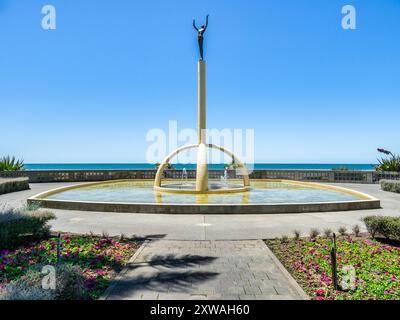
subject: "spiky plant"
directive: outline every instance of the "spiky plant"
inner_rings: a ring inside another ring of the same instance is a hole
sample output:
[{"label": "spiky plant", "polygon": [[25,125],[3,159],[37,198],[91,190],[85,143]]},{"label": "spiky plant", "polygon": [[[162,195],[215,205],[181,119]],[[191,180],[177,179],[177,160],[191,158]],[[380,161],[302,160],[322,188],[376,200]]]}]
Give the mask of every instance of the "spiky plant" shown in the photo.
[{"label": "spiky plant", "polygon": [[0,171],[17,171],[24,170],[24,164],[23,160],[18,160],[14,157],[7,156],[0,158]]},{"label": "spiky plant", "polygon": [[[168,163],[165,168],[165,169],[170,170],[175,170],[175,166],[173,164],[169,163]],[[160,165],[160,163],[156,163],[155,166],[155,170],[159,170],[158,169]]]},{"label": "spiky plant", "polygon": [[389,157],[387,158],[382,158],[378,159],[379,164],[375,167],[377,171],[381,171],[398,172],[400,171],[400,156],[382,148],[378,148],[377,151]]}]

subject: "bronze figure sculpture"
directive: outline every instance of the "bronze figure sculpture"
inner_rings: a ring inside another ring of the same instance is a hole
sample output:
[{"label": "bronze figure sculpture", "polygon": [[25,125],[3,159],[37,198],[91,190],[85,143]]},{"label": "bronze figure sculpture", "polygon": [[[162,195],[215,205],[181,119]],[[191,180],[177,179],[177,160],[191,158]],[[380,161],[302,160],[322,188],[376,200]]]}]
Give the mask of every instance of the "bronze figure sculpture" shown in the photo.
[{"label": "bronze figure sculpture", "polygon": [[200,51],[200,55],[201,59],[199,60],[203,60],[203,44],[204,34],[207,28],[208,24],[208,19],[209,15],[207,15],[206,18],[206,23],[199,28],[197,27],[194,18],[193,21],[193,27],[197,30],[198,34],[198,42]]}]

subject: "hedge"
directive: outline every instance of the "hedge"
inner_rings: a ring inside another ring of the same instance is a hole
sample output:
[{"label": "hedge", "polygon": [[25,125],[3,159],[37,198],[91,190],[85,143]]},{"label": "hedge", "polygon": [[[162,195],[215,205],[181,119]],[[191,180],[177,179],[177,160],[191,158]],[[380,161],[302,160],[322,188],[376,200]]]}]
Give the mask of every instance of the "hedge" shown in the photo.
[{"label": "hedge", "polygon": [[28,236],[34,239],[38,239],[48,235],[50,229],[47,223],[50,219],[55,219],[55,216],[52,212],[39,210],[34,211],[18,210],[11,209],[0,214],[0,247],[11,247],[24,242],[24,238]]},{"label": "hedge", "polygon": [[398,180],[381,180],[380,182],[381,188],[382,190],[391,192],[400,193],[400,181]]},{"label": "hedge", "polygon": [[0,195],[2,194],[9,193],[17,191],[25,190],[29,189],[29,178],[27,177],[20,177],[18,178],[6,179],[0,178]]},{"label": "hedge", "polygon": [[386,238],[395,240],[400,241],[400,217],[378,216],[370,216],[363,218],[363,220],[369,233],[370,233],[373,238],[376,234],[380,234]]}]

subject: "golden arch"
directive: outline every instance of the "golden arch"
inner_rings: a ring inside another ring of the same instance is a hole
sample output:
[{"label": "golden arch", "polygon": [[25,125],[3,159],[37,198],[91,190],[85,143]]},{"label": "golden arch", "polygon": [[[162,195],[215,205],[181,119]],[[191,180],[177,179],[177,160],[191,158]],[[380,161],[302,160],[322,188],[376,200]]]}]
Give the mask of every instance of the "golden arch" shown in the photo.
[{"label": "golden arch", "polygon": [[[200,146],[196,144],[190,144],[192,145],[187,145],[179,148],[170,153],[161,163],[157,171],[154,183],[155,188],[161,188],[161,182],[163,173],[170,160],[178,154],[183,151],[190,149],[198,148]],[[238,168],[243,179],[243,183],[244,187],[250,187],[250,181],[247,169],[241,160],[237,157],[229,150],[223,147],[212,144],[207,144],[206,146],[211,149],[217,149],[231,157],[234,162],[238,165]]]}]

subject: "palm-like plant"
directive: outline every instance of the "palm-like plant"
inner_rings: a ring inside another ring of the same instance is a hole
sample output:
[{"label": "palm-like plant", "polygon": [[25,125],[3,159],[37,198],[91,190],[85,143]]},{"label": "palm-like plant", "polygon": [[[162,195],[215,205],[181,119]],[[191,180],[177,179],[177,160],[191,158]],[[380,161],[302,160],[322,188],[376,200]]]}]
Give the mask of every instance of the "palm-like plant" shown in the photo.
[{"label": "palm-like plant", "polygon": [[6,156],[0,159],[0,172],[3,171],[15,171],[24,170],[24,164],[23,160],[18,160],[14,157]]},{"label": "palm-like plant", "polygon": [[[175,166],[173,164],[169,163],[168,162],[165,169],[170,170],[175,170]],[[155,170],[159,170],[158,169],[160,165],[160,163],[156,163],[155,166]]]},{"label": "palm-like plant", "polygon": [[378,152],[382,153],[390,157],[388,158],[382,158],[378,159],[379,165],[376,166],[376,171],[381,171],[400,172],[400,156],[395,154],[390,151],[381,148],[377,148]]}]

